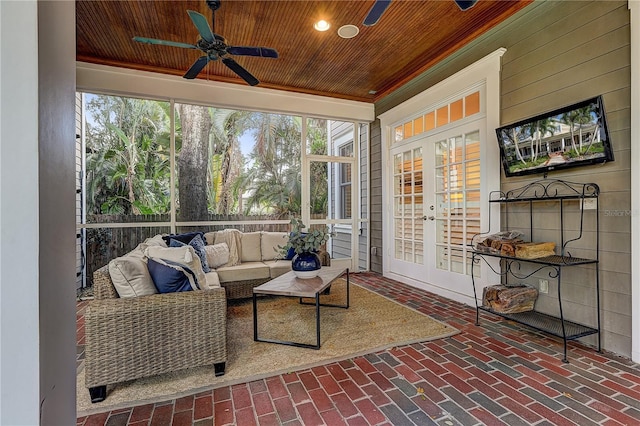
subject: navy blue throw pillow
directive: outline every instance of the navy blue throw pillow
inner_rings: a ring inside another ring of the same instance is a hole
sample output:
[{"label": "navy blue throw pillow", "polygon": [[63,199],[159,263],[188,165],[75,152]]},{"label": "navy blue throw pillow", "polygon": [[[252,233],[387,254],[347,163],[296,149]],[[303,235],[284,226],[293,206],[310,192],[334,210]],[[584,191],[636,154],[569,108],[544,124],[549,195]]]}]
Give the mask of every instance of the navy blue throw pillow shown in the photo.
[{"label": "navy blue throw pillow", "polygon": [[168,260],[160,259],[148,259],[147,266],[153,282],[159,293],[165,293],[191,291],[198,288],[195,273],[185,266]]},{"label": "navy blue throw pillow", "polygon": [[204,242],[204,232],[197,231],[199,232],[193,232],[180,234],[166,235],[161,237],[169,247],[170,241],[172,239],[185,243],[183,244],[188,244],[196,235],[200,235]]},{"label": "navy blue throw pillow", "polygon": [[205,247],[205,241],[200,235],[196,235],[195,237],[186,244],[178,239],[171,238],[169,242],[169,247],[180,247],[185,245],[189,245],[193,247],[196,254],[199,258],[202,266],[203,272],[207,273],[210,272],[210,266],[209,268]]}]

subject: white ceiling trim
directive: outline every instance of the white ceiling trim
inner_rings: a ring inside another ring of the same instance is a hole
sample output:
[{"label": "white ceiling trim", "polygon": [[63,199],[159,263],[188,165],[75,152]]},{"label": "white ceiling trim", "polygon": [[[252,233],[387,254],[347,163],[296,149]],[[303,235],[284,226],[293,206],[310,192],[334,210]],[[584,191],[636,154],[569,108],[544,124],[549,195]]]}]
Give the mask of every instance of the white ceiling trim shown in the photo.
[{"label": "white ceiling trim", "polygon": [[347,121],[371,122],[375,119],[374,104],[307,94],[296,93],[259,87],[252,87],[222,82],[201,80],[186,80],[182,77],[81,62],[76,62],[76,78],[77,90],[98,93],[107,93],[166,100],[172,99],[178,102],[201,104],[235,109],[250,110],[309,116]]}]

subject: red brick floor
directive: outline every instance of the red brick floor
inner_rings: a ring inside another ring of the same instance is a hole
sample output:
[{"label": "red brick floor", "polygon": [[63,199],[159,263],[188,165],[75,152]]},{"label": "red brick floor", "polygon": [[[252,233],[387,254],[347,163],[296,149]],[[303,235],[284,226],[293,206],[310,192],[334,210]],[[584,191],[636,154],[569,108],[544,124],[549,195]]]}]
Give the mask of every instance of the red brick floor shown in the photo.
[{"label": "red brick floor", "polygon": [[[568,353],[569,363],[562,363],[562,341],[486,314],[481,314],[481,326],[475,326],[475,309],[370,273],[352,274],[352,282],[396,300],[458,328],[462,332],[450,338],[398,347],[340,362],[247,383],[217,389],[174,400],[122,409],[77,419],[77,425],[266,425],[584,425],[640,425],[640,365],[609,353],[597,353],[591,348],[571,342]],[[81,363],[84,332],[82,314],[87,302],[78,303],[78,356]]]}]

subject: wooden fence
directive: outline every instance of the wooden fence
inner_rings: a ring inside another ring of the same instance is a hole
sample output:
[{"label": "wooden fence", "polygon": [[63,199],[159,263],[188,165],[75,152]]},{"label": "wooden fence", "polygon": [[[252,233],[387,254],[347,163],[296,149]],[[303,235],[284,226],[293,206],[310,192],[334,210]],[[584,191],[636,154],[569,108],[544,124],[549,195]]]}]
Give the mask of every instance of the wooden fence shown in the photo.
[{"label": "wooden fence", "polygon": [[[170,214],[161,215],[92,215],[87,218],[88,223],[96,223],[105,224],[102,228],[86,228],[86,237],[85,270],[87,286],[92,286],[93,272],[117,257],[121,256],[132,250],[146,239],[158,234],[170,234],[170,226],[137,226],[135,223],[170,222]],[[290,224],[267,224],[263,222],[276,219],[272,216],[264,215],[259,216],[229,215],[218,215],[210,214],[206,221],[223,221],[236,222],[251,221],[256,223],[246,224],[185,227],[177,227],[177,233],[190,232],[196,230],[204,232],[217,231],[226,228],[235,228],[245,232],[263,231],[280,232],[287,232],[290,228]],[[131,224],[131,227],[110,227],[109,223],[122,223]]]}]

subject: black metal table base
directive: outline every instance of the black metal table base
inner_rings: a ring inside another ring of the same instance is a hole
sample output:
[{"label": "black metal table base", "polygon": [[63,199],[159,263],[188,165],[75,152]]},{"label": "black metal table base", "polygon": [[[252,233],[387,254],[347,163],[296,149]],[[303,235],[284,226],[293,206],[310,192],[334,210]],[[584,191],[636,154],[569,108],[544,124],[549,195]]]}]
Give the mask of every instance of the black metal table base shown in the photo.
[{"label": "black metal table base", "polygon": [[[320,303],[320,296],[322,292],[316,292],[314,299],[314,303],[304,302],[303,298],[299,298],[299,303],[303,305],[315,305],[316,315],[316,344],[303,343],[291,341],[272,339],[258,338],[257,297],[256,293],[253,294],[253,311],[254,341],[279,344],[297,347],[319,350],[321,346],[320,321],[320,307],[333,307],[347,309],[349,308],[350,298],[350,288],[349,271],[347,268],[346,277],[346,304],[342,305],[334,304],[328,304]],[[286,297],[298,297],[296,296],[283,296]]]}]

